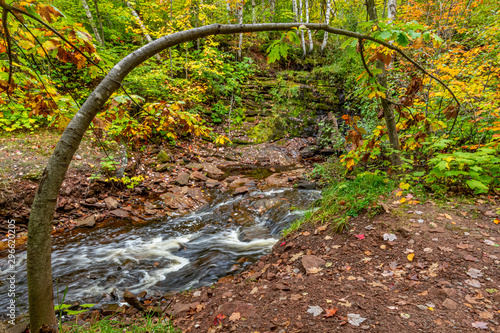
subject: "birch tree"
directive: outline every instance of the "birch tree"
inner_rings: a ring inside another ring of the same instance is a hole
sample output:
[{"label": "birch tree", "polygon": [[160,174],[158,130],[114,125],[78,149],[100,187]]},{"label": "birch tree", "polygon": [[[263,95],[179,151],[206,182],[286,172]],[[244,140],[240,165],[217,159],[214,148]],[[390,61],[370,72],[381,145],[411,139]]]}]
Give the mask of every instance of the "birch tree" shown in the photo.
[{"label": "birch tree", "polygon": [[[301,38],[301,45],[303,52],[303,58],[305,58],[307,53],[306,51],[306,47],[305,43],[304,32],[302,28],[300,32]],[[302,0],[299,0],[299,9],[298,7],[299,15],[299,22],[303,22],[303,13],[302,15],[303,9],[303,4]]]},{"label": "birch tree", "polygon": [[[238,17],[238,24],[243,24],[243,16],[244,4],[244,0],[241,0],[241,1],[238,5],[237,13]],[[241,61],[242,57],[242,47],[243,33],[240,33],[239,35],[238,50],[238,61]]]},{"label": "birch tree", "polygon": [[[326,25],[329,25],[330,17],[331,5],[330,1],[332,0],[326,0],[325,22]],[[325,30],[323,42],[321,46],[321,53],[323,53],[326,47],[328,39],[328,32],[326,31]]]},{"label": "birch tree", "polygon": [[[313,50],[313,44],[312,33],[310,29],[308,29],[309,46],[309,52],[310,54]],[[309,0],[305,0],[305,9],[306,19],[306,23],[309,23],[309,16],[310,18],[309,11]]]},{"label": "birch tree", "polygon": [[[149,34],[143,22],[137,12],[134,8],[130,3],[129,1],[125,1],[126,5],[130,9],[132,14],[135,18],[140,27],[142,32],[148,43],[154,42],[153,41],[153,40]],[[161,62],[161,58],[159,54],[156,54],[155,56],[158,62]],[[84,1],[86,0],[81,0]]]},{"label": "birch tree", "polygon": [[255,6],[256,8],[256,4],[255,0],[252,0],[251,4],[252,6],[252,24],[255,24],[256,22],[256,11]]},{"label": "birch tree", "polygon": [[397,14],[397,0],[388,0],[388,16],[389,22],[391,22],[396,18]]},{"label": "birch tree", "polygon": [[98,4],[98,0],[94,0],[94,6],[96,13],[97,18],[101,32],[101,38],[102,44],[100,45],[104,46],[105,44],[105,36],[103,28],[102,19],[100,13]]},{"label": "birch tree", "polygon": [[97,41],[101,46],[103,46],[103,42],[95,24],[92,14],[86,1],[87,0],[81,0],[82,5],[85,11],[86,15],[88,19]]}]

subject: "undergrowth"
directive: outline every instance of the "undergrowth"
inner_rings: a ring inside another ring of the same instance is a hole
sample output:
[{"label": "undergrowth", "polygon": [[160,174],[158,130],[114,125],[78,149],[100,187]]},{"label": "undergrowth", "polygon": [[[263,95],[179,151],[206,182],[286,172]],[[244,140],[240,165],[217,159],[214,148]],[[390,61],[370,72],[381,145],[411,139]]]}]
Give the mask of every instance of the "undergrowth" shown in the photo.
[{"label": "undergrowth", "polygon": [[125,324],[119,321],[107,318],[102,319],[91,325],[87,324],[82,326],[74,325],[75,326],[62,325],[60,328],[60,332],[67,333],[81,333],[85,332],[96,333],[121,333],[125,332],[136,333],[157,332],[168,333],[179,333],[181,331],[173,326],[170,320],[163,318],[159,318],[148,316],[144,318],[140,318],[129,324]]},{"label": "undergrowth", "polygon": [[323,190],[323,198],[317,203],[316,207],[310,210],[300,219],[296,221],[287,229],[283,232],[283,236],[286,236],[301,228],[305,224],[321,224],[332,223],[335,231],[340,232],[346,228],[350,217],[355,217],[366,211],[377,213],[378,209],[377,201],[379,197],[390,193],[395,187],[395,181],[385,175],[368,172],[365,172],[358,175],[353,179],[347,179],[331,185]]}]

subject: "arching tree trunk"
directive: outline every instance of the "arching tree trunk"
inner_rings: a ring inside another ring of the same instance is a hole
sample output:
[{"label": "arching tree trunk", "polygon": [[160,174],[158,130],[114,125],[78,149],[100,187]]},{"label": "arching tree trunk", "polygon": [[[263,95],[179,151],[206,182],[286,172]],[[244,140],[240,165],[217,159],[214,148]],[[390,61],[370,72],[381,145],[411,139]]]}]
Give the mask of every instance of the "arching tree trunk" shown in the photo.
[{"label": "arching tree trunk", "polygon": [[[125,1],[125,2],[127,6],[131,11],[132,15],[136,18],[137,22],[140,26],[144,36],[148,42],[149,43],[153,42],[153,41],[140,17],[134,8],[130,3],[129,1]],[[159,54],[156,54],[155,56],[158,62],[161,62],[161,58]]]},{"label": "arching tree trunk", "polygon": [[[400,149],[400,144],[398,135],[394,116],[394,112],[392,106],[387,99],[381,99],[381,103],[383,111],[383,115],[386,122],[390,145],[394,152],[390,156],[391,164],[394,166],[399,166],[401,163],[401,159],[399,151]],[[376,67],[382,71],[381,73],[377,75],[377,80],[380,85],[386,89],[385,93],[388,97],[387,82],[387,70],[385,64],[381,60],[376,60]],[[366,0],[367,12],[371,21],[378,22],[378,17],[375,5],[374,0]]]},{"label": "arching tree trunk", "polygon": [[86,15],[88,19],[97,41],[102,47],[103,43],[103,42],[95,24],[92,14],[86,1],[87,0],[81,0],[82,5],[85,11]]},{"label": "arching tree trunk", "polygon": [[[57,330],[53,304],[53,298],[51,260],[51,236],[52,224],[55,208],[61,185],[73,156],[91,122],[112,94],[119,89],[124,78],[136,67],[151,57],[166,49],[176,45],[212,35],[270,31],[284,31],[299,27],[301,23],[241,25],[224,25],[216,24],[179,32],[163,37],[145,45],[131,53],[114,66],[89,96],[65,129],[50,158],[43,172],[32,206],[28,228],[27,268],[29,301],[29,309],[31,332],[39,332],[41,325],[49,325]],[[458,103],[458,101],[452,91],[441,81],[426,71],[397,47],[376,39],[370,36],[331,27],[324,24],[303,24],[310,30],[325,30],[331,33],[363,40],[371,40],[397,52],[404,58],[426,74],[435,79],[447,89]],[[0,2],[0,7],[20,13],[24,13],[19,9]]]},{"label": "arching tree trunk", "polygon": [[[330,17],[330,13],[331,9],[330,0],[328,0],[326,1],[325,20],[325,24],[328,25],[329,25]],[[326,31],[325,30],[323,42],[321,46],[321,53],[323,53],[326,47],[328,39],[328,32]]]}]

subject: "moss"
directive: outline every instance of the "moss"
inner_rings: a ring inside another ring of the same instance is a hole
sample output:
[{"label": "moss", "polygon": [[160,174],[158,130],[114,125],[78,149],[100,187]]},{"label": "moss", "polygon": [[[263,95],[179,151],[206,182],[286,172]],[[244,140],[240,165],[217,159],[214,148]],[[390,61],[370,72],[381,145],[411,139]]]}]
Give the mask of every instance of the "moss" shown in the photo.
[{"label": "moss", "polygon": [[170,156],[163,150],[159,152],[157,156],[157,161],[162,164],[170,161]]}]

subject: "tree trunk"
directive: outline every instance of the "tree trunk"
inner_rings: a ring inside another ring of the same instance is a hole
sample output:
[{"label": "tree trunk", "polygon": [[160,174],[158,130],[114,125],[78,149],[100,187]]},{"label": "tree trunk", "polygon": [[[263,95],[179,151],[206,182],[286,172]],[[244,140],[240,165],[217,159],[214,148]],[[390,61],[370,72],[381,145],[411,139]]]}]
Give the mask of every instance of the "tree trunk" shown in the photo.
[{"label": "tree trunk", "polygon": [[298,22],[299,20],[297,4],[297,0],[292,0],[292,8],[294,16],[294,22]]},{"label": "tree trunk", "polygon": [[252,4],[251,2],[252,8],[252,24],[255,24],[256,22],[256,9],[255,11],[256,4],[255,0],[252,0]]},{"label": "tree trunk", "polygon": [[[310,54],[313,50],[313,44],[312,33],[310,29],[308,29],[309,46],[309,52]],[[309,23],[309,0],[305,0],[305,7],[306,19],[306,23]]]},{"label": "tree trunk", "polygon": [[[239,25],[224,25],[216,24],[174,33],[160,38],[141,47],[128,55],[113,67],[89,96],[65,129],[50,158],[43,172],[32,206],[28,228],[27,259],[27,267],[29,302],[29,309],[31,332],[38,332],[42,325],[50,325],[58,329],[54,314],[51,263],[51,234],[53,217],[60,188],[73,156],[91,122],[112,94],[119,89],[124,78],[136,67],[151,57],[168,48],[211,35],[230,34],[269,31],[286,31],[298,27],[304,23],[275,23],[273,24]],[[448,86],[431,74],[427,72],[417,63],[396,47],[367,35],[335,28],[322,24],[305,24],[308,29],[315,30],[326,30],[331,33],[359,39],[370,40],[397,52],[423,72],[439,82],[457,99]],[[8,7],[15,11],[20,11],[14,7]]]},{"label": "tree trunk", "polygon": [[[132,15],[136,18],[137,22],[140,26],[144,36],[148,42],[148,43],[152,43],[153,41],[147,30],[140,17],[129,1],[125,1],[125,2],[127,6],[131,11]],[[157,53],[155,56],[158,62],[161,62],[161,58],[159,54]],[[85,0],[81,0],[83,1]]]},{"label": "tree trunk", "polygon": [[[238,4],[238,9],[237,13],[238,17],[238,24],[243,24],[243,20],[244,0],[240,0],[242,1]],[[242,59],[242,47],[243,33],[240,33],[239,35],[238,50],[238,57],[237,61],[241,61]]]},{"label": "tree trunk", "polygon": [[[327,0],[326,3],[325,20],[325,24],[328,25],[329,25],[330,17],[330,13],[331,9],[330,0]],[[325,30],[323,42],[321,46],[321,53],[323,53],[326,47],[328,39],[328,32],[326,31]]]},{"label": "tree trunk", "polygon": [[102,46],[103,44],[102,40],[96,26],[88,5],[86,1],[87,0],[81,0],[82,5],[86,13],[86,15],[88,19],[95,36],[96,39],[98,43]]},{"label": "tree trunk", "polygon": [[397,14],[397,0],[388,0],[388,12],[387,16],[389,20],[389,22],[391,22],[396,18]]},{"label": "tree trunk", "polygon": [[[302,28],[300,32],[301,38],[301,45],[303,52],[303,58],[305,58],[307,53],[306,48],[304,34],[304,32]],[[302,17],[303,7],[302,0],[299,0],[299,9],[298,7],[299,13],[299,22],[303,22],[303,15]]]},{"label": "tree trunk", "polygon": [[95,9],[101,32],[101,36],[102,46],[105,46],[105,36],[103,28],[102,20],[99,9],[98,4],[98,0],[94,0],[94,5]]},{"label": "tree trunk", "polygon": [[[394,166],[398,166],[401,164],[400,149],[400,145],[394,116],[394,112],[391,104],[385,99],[381,99],[382,106],[384,118],[386,122],[389,139],[391,148],[395,151],[390,156],[391,164]],[[388,97],[387,80],[387,70],[385,64],[381,60],[376,60],[376,67],[383,72],[377,75],[377,80],[379,85],[385,88],[386,97]],[[378,17],[375,5],[374,0],[366,0],[367,12],[371,21],[378,22]]]}]

